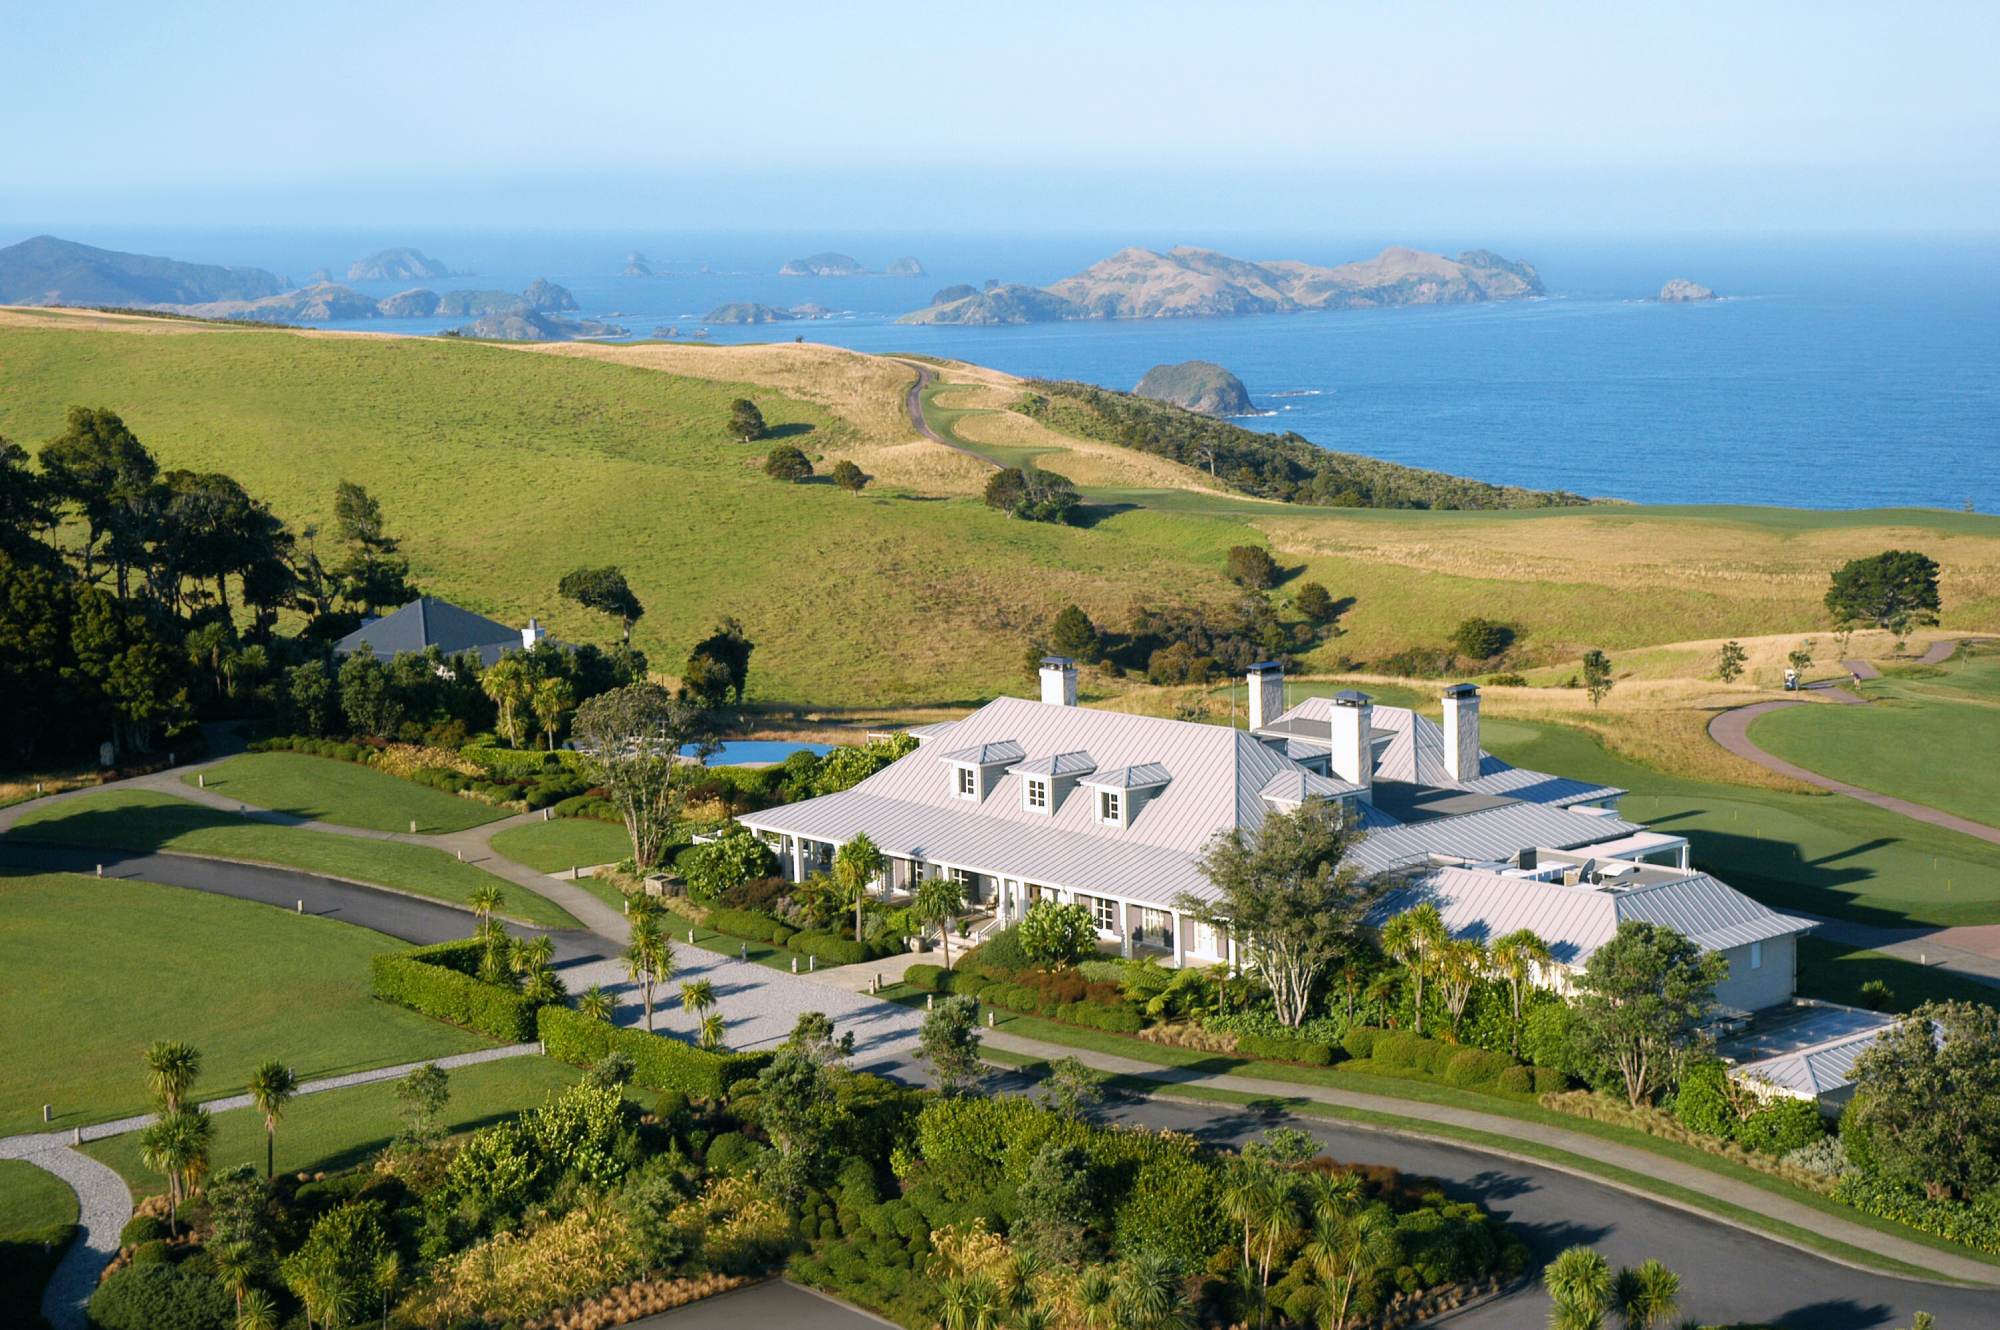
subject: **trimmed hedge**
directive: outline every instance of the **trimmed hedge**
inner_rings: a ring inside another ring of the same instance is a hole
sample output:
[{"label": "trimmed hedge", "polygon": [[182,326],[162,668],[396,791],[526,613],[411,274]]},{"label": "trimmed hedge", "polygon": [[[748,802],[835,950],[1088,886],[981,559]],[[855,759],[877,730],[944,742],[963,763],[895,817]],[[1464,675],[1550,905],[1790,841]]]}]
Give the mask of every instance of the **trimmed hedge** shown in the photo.
[{"label": "trimmed hedge", "polygon": [[1343,1037],[1342,1044],[1344,1050],[1351,1059],[1371,1059],[1378,1039],[1384,1032],[1375,1027],[1356,1026],[1349,1029]]},{"label": "trimmed hedge", "polygon": [[1264,1060],[1290,1062],[1313,1066],[1330,1066],[1346,1056],[1344,1049],[1316,1041],[1287,1036],[1250,1034],[1238,1036],[1236,1052],[1245,1056]]},{"label": "trimmed hedge", "polygon": [[704,922],[709,927],[721,932],[760,942],[778,942],[777,930],[785,929],[788,937],[792,931],[773,916],[761,911],[721,907],[710,910]]},{"label": "trimmed hedge", "polygon": [[635,1082],[655,1090],[680,1092],[692,1098],[719,1099],[734,1083],[757,1076],[770,1059],[767,1053],[710,1053],[670,1037],[635,1029],[618,1028],[586,1016],[565,1005],[553,1004],[540,1008],[534,1024],[549,1056],[579,1066],[592,1066],[615,1050],[633,1058]]},{"label": "trimmed hedge", "polygon": [[881,949],[864,942],[858,942],[834,933],[815,930],[797,932],[786,944],[792,950],[801,954],[817,958],[820,962],[837,966],[861,963],[887,954]]},{"label": "trimmed hedge", "polygon": [[535,1038],[536,1004],[513,990],[479,980],[466,971],[476,964],[482,948],[478,942],[456,941],[377,955],[372,962],[372,992],[376,998],[402,1005],[432,1017],[517,1044]]},{"label": "trimmed hedge", "polygon": [[941,966],[925,963],[918,963],[907,967],[904,976],[905,982],[921,990],[929,992],[944,991],[958,991],[951,986],[950,977],[952,973]]}]

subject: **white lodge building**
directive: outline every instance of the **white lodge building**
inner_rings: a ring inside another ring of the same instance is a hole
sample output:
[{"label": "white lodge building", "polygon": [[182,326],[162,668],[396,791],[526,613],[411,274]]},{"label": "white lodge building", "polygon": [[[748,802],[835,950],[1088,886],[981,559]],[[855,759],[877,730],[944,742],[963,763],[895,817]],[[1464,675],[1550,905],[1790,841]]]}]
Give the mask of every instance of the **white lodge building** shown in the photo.
[{"label": "white lodge building", "polygon": [[1389,880],[1382,913],[1432,900],[1455,935],[1491,938],[1527,926],[1552,946],[1561,979],[1630,918],[1668,925],[1730,960],[1730,976],[1717,992],[1722,1007],[1744,1012],[1788,1001],[1794,989],[1796,937],[1812,925],[1765,908],[1713,877],[1690,869],[1688,841],[1621,820],[1614,810],[1624,791],[1510,766],[1480,749],[1479,690],[1464,683],[1444,690],[1442,727],[1406,708],[1378,707],[1358,691],[1311,698],[1285,710],[1283,673],[1272,663],[1250,668],[1249,729],[1079,708],[1074,662],[1054,656],[1043,661],[1041,701],[998,698],[959,720],[920,728],[918,749],[848,791],[739,817],[775,849],[793,881],[827,869],[837,846],[865,832],[889,861],[882,890],[902,893],[923,877],[950,873],[997,923],[1014,922],[1037,899],[1075,902],[1090,909],[1103,940],[1180,965],[1236,961],[1234,940],[1177,909],[1182,895],[1213,895],[1197,863],[1212,839],[1318,796],[1346,804],[1368,832],[1350,856],[1361,870]]}]

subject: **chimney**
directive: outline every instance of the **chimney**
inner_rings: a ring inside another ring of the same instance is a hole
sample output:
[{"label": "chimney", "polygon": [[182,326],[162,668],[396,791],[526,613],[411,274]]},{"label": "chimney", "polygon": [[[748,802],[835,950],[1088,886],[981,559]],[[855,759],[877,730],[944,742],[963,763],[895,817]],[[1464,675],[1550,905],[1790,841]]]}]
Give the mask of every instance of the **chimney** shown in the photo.
[{"label": "chimney", "polygon": [[1442,697],[1443,717],[1444,760],[1447,777],[1455,783],[1463,784],[1477,778],[1481,774],[1480,715],[1480,699],[1477,687],[1468,683],[1461,683],[1445,689]]},{"label": "chimney", "polygon": [[1075,661],[1067,657],[1052,655],[1042,658],[1039,674],[1041,683],[1041,700],[1044,704],[1073,707],[1077,705],[1077,675]]},{"label": "chimney", "polygon": [[1253,733],[1276,721],[1285,711],[1284,678],[1281,665],[1270,660],[1249,665],[1246,678],[1248,697],[1248,726]]},{"label": "chimney", "polygon": [[1350,689],[1341,691],[1334,696],[1330,729],[1332,745],[1331,765],[1335,776],[1360,787],[1360,798],[1372,803],[1372,699],[1366,694]]},{"label": "chimney", "polygon": [[524,650],[531,649],[547,635],[540,626],[536,618],[531,617],[528,624],[521,632],[522,645]]}]

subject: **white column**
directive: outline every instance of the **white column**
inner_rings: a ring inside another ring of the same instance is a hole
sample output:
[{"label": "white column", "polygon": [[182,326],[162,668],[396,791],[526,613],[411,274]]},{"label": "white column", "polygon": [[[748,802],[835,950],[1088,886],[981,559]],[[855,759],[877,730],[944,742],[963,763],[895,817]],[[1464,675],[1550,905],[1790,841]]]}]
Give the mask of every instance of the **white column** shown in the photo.
[{"label": "white column", "polygon": [[804,862],[803,839],[795,835],[792,839],[794,878],[794,882],[804,882],[806,878]]},{"label": "white column", "polygon": [[1127,959],[1131,958],[1133,951],[1131,925],[1131,906],[1121,899],[1118,903],[1117,916],[1120,934],[1120,954]]},{"label": "white column", "polygon": [[1175,968],[1181,968],[1185,966],[1186,954],[1182,915],[1175,909],[1171,914],[1173,937],[1173,951]]},{"label": "white column", "polygon": [[1231,975],[1239,974],[1239,964],[1237,946],[1233,928],[1226,932],[1226,952],[1228,968]]}]

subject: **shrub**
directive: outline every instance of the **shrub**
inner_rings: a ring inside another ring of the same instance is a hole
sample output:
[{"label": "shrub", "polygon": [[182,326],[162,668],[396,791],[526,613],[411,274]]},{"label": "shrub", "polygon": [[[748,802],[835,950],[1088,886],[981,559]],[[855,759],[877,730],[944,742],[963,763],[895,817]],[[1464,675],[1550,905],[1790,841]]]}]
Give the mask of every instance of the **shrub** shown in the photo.
[{"label": "shrub", "polygon": [[764,472],[772,478],[793,483],[801,482],[812,477],[814,473],[812,463],[800,449],[793,445],[778,445],[768,452],[764,465]]},{"label": "shrub", "polygon": [[108,1277],[93,1293],[88,1304],[88,1321],[97,1330],[221,1330],[232,1322],[232,1298],[213,1275],[192,1266],[155,1265],[130,1267]]},{"label": "shrub", "polygon": [[760,1146],[742,1133],[733,1131],[720,1134],[711,1141],[705,1156],[705,1164],[713,1171],[729,1177],[748,1171],[765,1151]]},{"label": "shrub", "polygon": [[1483,661],[1497,655],[1507,647],[1513,638],[1512,630],[1500,623],[1482,617],[1474,616],[1461,621],[1454,631],[1450,640],[1459,653],[1475,661]]},{"label": "shrub", "polygon": [[1030,907],[1018,927],[1019,944],[1028,959],[1035,964],[1045,966],[1068,965],[1095,953],[1097,945],[1096,927],[1089,908],[1079,904],[1041,900]]},{"label": "shrub", "polygon": [[1720,1062],[1710,1059],[1689,1064],[1675,1092],[1671,1107],[1676,1118],[1693,1132],[1722,1139],[1731,1139],[1736,1136],[1740,1119],[1730,1095],[1725,1068]]},{"label": "shrub", "polygon": [[923,991],[958,991],[956,985],[947,987],[946,976],[950,973],[941,966],[929,964],[919,963],[909,966],[904,975],[905,982]]},{"label": "shrub", "polygon": [[1911,1226],[1920,1230],[1991,1253],[2000,1254],[2000,1198],[1991,1198],[1976,1205],[1928,1197],[1920,1189],[1888,1181],[1867,1173],[1854,1172],[1843,1178],[1833,1191],[1835,1198],[1864,1212]]},{"label": "shrub", "polygon": [[145,1266],[170,1265],[174,1263],[174,1253],[168,1242],[163,1237],[139,1243],[132,1251],[130,1262],[131,1266]]},{"label": "shrub", "polygon": [[404,1006],[429,1016],[510,1042],[522,1042],[535,1037],[536,1003],[512,989],[486,983],[462,971],[469,952],[475,965],[480,944],[459,941],[375,955],[371,964],[372,990],[374,997]]},{"label": "shrub", "polygon": [[703,923],[720,932],[755,941],[769,941],[775,928],[782,926],[775,917],[762,911],[742,909],[718,908],[709,911]]},{"label": "shrub", "polygon": [[1237,1038],[1237,1051],[1249,1057],[1268,1060],[1291,1062],[1315,1066],[1330,1066],[1337,1060],[1336,1053],[1344,1055],[1344,1051],[1321,1042],[1278,1035],[1244,1034]]},{"label": "shrub", "polygon": [[1417,1069],[1421,1067],[1424,1056],[1421,1045],[1428,1042],[1406,1032],[1385,1032],[1375,1040],[1372,1057],[1375,1062],[1383,1066],[1396,1069]]},{"label": "shrub", "polygon": [[1279,569],[1268,550],[1261,546],[1243,545],[1229,548],[1226,555],[1226,572],[1230,579],[1247,588],[1258,590],[1267,589],[1276,583]]},{"label": "shrub", "polygon": [[981,945],[966,953],[959,963],[959,969],[966,972],[982,973],[995,977],[1007,977],[1030,967],[1031,962],[1021,941],[1018,925],[1011,925],[990,935]]},{"label": "shrub", "polygon": [[1477,1048],[1463,1048],[1445,1058],[1441,1071],[1446,1083],[1463,1088],[1470,1088],[1495,1085],[1503,1072],[1512,1069],[1512,1065],[1504,1055]]},{"label": "shrub", "polygon": [[1533,1069],[1523,1065],[1515,1064],[1507,1067],[1499,1074],[1496,1083],[1498,1089],[1505,1092],[1524,1095],[1533,1093],[1535,1089]]},{"label": "shrub", "polygon": [[736,1082],[756,1076],[771,1056],[765,1053],[710,1053],[670,1037],[655,1035],[640,1029],[614,1027],[584,1016],[567,1006],[548,1005],[536,1013],[536,1030],[551,1057],[580,1066],[592,1066],[613,1051],[625,1053],[634,1061],[634,1082],[649,1089],[679,1091],[692,1098],[719,1099]]},{"label": "shrub", "polygon": [[861,963],[883,954],[880,948],[833,933],[816,930],[800,931],[790,939],[789,947],[800,954],[812,957],[825,964],[837,966]]},{"label": "shrub", "polygon": [[1826,1125],[1815,1102],[1787,1097],[1776,1100],[1752,1114],[1738,1125],[1736,1139],[1746,1147],[1766,1154],[1782,1156],[1811,1145],[1828,1135]]},{"label": "shrub", "polygon": [[1061,1019],[1110,1033],[1136,1034],[1144,1027],[1145,1019],[1138,1011],[1129,1007],[1110,1007],[1086,1002],[1072,1005],[1063,1009]]},{"label": "shrub", "polygon": [[750,881],[771,875],[778,868],[775,857],[767,846],[746,828],[734,824],[726,833],[712,841],[690,846],[677,857],[676,869],[685,880],[689,897],[698,904],[711,904],[728,891]]},{"label": "shrub", "polygon": [[1378,1040],[1384,1032],[1371,1027],[1357,1026],[1348,1030],[1342,1040],[1343,1047],[1348,1056],[1355,1059],[1372,1059]]},{"label": "shrub", "polygon": [[161,1240],[169,1236],[168,1225],[153,1215],[139,1215],[128,1221],[121,1231],[119,1239],[120,1247],[135,1247],[145,1243]]},{"label": "shrub", "polygon": [[1533,1068],[1533,1090],[1538,1095],[1563,1092],[1569,1088],[1571,1078],[1564,1072],[1555,1068],[1539,1066]]}]

